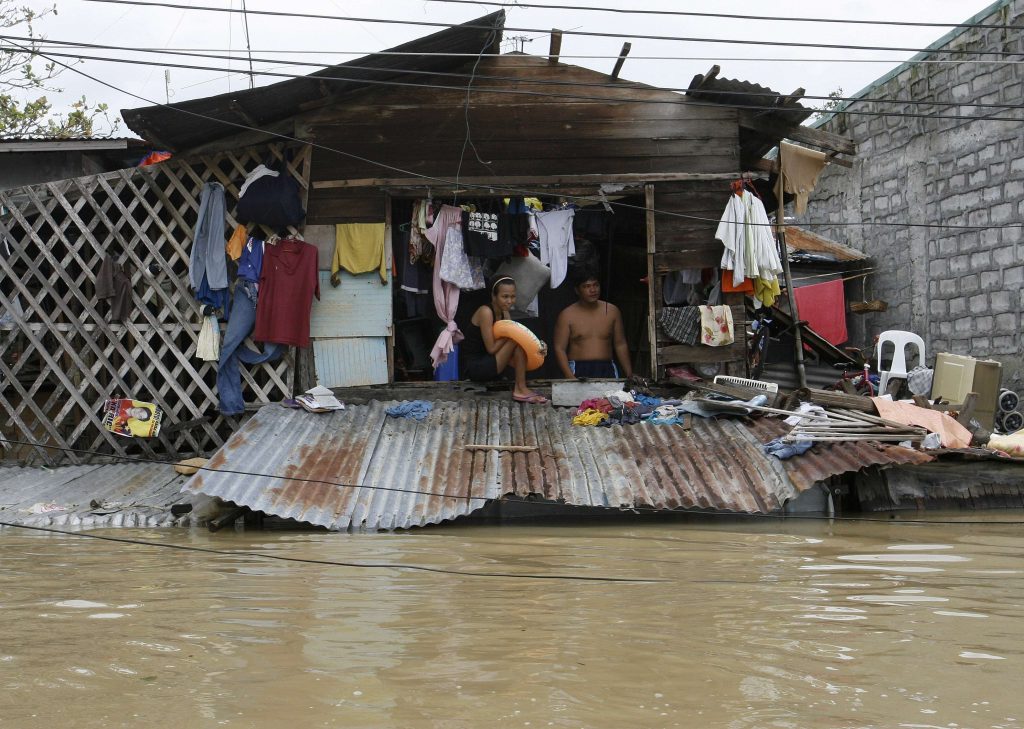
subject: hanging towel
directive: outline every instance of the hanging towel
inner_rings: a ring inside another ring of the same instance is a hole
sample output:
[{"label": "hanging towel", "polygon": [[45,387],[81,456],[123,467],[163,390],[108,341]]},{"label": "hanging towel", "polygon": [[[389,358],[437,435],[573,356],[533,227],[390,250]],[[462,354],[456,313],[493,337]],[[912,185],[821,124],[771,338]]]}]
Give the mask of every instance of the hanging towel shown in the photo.
[{"label": "hanging towel", "polygon": [[341,279],[337,276],[339,269],[344,269],[350,273],[357,274],[378,270],[382,285],[387,283],[387,267],[385,249],[385,223],[354,223],[336,225],[336,245],[331,270],[331,284],[337,286]]},{"label": "hanging towel", "polygon": [[815,332],[834,345],[839,345],[847,341],[846,309],[843,280],[836,280],[823,283],[795,288],[793,293],[796,300],[799,318],[807,322]]},{"label": "hanging towel", "polygon": [[536,219],[540,248],[540,261],[550,267],[550,287],[555,290],[564,280],[568,269],[568,258],[576,253],[573,232],[574,209],[537,212]]},{"label": "hanging towel", "polygon": [[783,142],[780,145],[780,158],[784,191],[795,195],[795,212],[799,215],[806,213],[808,196],[813,191],[819,176],[826,164],[826,153]]},{"label": "hanging towel", "polygon": [[708,346],[725,346],[734,343],[733,322],[731,307],[724,305],[717,306],[700,306],[701,336],[701,343]]},{"label": "hanging towel", "polygon": [[196,354],[199,358],[205,361],[219,361],[220,357],[220,331],[217,316],[207,316],[203,318],[203,322],[198,339]]},{"label": "hanging towel", "polygon": [[[432,283],[434,303],[438,316],[447,326],[440,332],[430,354],[431,360],[435,369],[442,365],[453,351],[455,345],[464,339],[464,335],[459,329],[455,319],[458,308],[460,290],[457,286],[441,280],[439,266],[434,266]],[[426,237],[435,247],[435,259],[442,259],[447,232],[451,228],[461,226],[461,208],[446,205],[442,205],[435,215],[433,224],[425,233]]]}]

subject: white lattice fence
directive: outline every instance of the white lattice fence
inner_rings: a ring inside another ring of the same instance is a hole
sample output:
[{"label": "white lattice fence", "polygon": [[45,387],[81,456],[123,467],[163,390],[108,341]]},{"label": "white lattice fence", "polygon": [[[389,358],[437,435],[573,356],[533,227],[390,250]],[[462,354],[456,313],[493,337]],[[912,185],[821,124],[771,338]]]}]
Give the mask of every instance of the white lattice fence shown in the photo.
[{"label": "white lattice fence", "polygon": [[[3,438],[66,449],[6,445],[5,457],[37,459],[49,464],[88,461],[92,452],[125,455],[172,457],[208,452],[222,444],[239,420],[216,415],[216,365],[195,357],[201,322],[200,306],[188,288],[188,259],[203,183],[213,180],[224,184],[229,214],[225,225],[233,229],[238,190],[248,170],[272,158],[285,159],[282,145],[270,145],[0,192],[0,232],[8,246],[0,245],[0,343],[0,409],[4,413]],[[166,414],[159,438],[147,440],[118,437],[101,427],[103,401],[118,395],[157,403]],[[291,351],[279,361],[241,370],[246,402],[271,402],[290,396],[294,382],[294,355]],[[96,276],[107,254],[121,263],[132,282],[132,312],[124,322],[110,322],[107,304],[95,298]],[[308,147],[297,148],[287,166],[304,190],[308,190],[310,158]]]}]

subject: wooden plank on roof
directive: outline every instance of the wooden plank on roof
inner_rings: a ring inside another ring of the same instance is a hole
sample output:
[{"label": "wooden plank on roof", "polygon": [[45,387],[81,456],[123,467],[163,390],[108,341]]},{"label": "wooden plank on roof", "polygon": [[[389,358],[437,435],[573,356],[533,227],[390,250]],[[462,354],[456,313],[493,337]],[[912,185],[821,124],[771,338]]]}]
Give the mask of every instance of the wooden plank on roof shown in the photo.
[{"label": "wooden plank on roof", "polygon": [[856,145],[853,140],[836,134],[798,124],[788,124],[770,119],[747,110],[740,110],[739,115],[739,123],[742,128],[749,129],[764,135],[772,135],[820,148],[833,152],[855,156],[857,151]]},{"label": "wooden plank on roof", "polygon": [[625,60],[631,49],[631,43],[625,42],[623,45],[622,49],[613,69],[611,76],[613,78],[618,78],[620,72]]}]

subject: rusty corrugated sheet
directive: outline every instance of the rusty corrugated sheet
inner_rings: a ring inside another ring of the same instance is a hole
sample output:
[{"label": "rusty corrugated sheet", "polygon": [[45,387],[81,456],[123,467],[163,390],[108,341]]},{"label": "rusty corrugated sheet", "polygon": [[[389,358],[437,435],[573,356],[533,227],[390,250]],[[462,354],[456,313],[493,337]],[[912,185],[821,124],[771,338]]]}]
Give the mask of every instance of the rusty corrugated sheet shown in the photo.
[{"label": "rusty corrugated sheet", "polygon": [[[811,487],[815,483],[836,475],[859,471],[870,466],[917,465],[934,461],[933,456],[921,451],[876,441],[848,441],[835,443],[818,443],[809,451],[801,456],[780,461],[790,481],[801,491]],[[750,428],[750,433],[762,443],[787,433],[793,429],[778,419],[759,419]]]},{"label": "rusty corrugated sheet", "polygon": [[[437,403],[426,421],[386,418],[385,409],[394,403],[375,402],[320,416],[273,406],[262,408],[210,461],[211,470],[197,475],[182,489],[206,493],[274,515],[337,529],[394,529],[436,523],[465,515],[502,496],[532,497],[575,505],[616,508],[699,509],[753,513],[777,512],[799,492],[832,475],[861,470],[866,466],[925,462],[931,458],[911,450],[869,443],[819,446],[799,458],[782,461],[764,456],[759,445],[789,430],[779,421],[706,420],[694,417],[691,429],[651,425],[604,428],[571,426],[571,411],[482,398],[474,401]],[[533,452],[467,451],[466,444],[538,446]]]},{"label": "rusty corrugated sheet", "polygon": [[159,463],[127,463],[119,464],[85,465],[54,468],[0,467],[0,521],[32,526],[73,526],[88,527],[111,526],[142,527],[178,525],[191,523],[192,514],[176,517],[170,511],[171,505],[194,500],[182,497],[181,490],[187,477],[177,474],[170,465]]}]

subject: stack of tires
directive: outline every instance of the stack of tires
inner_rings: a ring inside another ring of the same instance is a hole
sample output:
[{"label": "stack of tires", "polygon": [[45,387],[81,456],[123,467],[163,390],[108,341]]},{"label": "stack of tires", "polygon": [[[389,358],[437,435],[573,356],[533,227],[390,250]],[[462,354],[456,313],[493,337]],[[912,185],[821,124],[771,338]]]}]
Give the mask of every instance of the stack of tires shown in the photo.
[{"label": "stack of tires", "polygon": [[996,430],[1006,434],[1013,433],[1024,428],[1024,415],[1020,410],[1020,397],[1014,390],[1004,389],[1000,391],[998,402],[999,408],[996,414],[995,421]]}]

